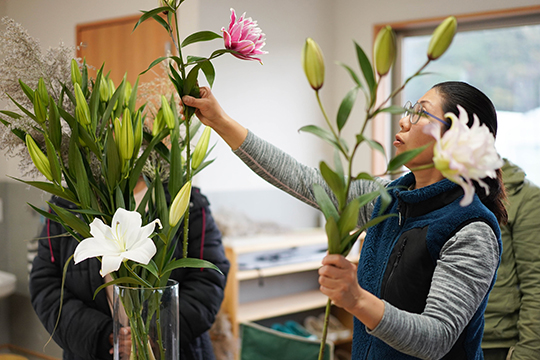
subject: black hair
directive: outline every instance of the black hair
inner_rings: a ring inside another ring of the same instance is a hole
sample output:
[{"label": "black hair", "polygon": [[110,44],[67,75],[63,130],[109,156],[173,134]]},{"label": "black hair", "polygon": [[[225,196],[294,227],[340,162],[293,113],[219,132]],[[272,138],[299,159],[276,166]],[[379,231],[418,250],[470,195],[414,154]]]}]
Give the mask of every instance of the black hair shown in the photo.
[{"label": "black hair", "polygon": [[[475,113],[481,124],[485,124],[494,137],[496,137],[497,131],[497,116],[495,108],[491,100],[481,91],[475,87],[464,82],[456,81],[449,81],[434,85],[433,89],[437,90],[442,99],[442,109],[444,113],[452,112],[459,117],[459,111],[456,105],[459,105],[465,109],[469,117],[468,127],[472,127]],[[506,193],[504,185],[502,181],[502,172],[500,168],[496,170],[497,178],[491,178],[487,177],[482,179],[489,187],[489,194],[487,194],[484,188],[474,180],[475,190],[483,204],[491,211],[493,212],[500,224],[506,224],[508,217],[505,205],[506,199]]]}]

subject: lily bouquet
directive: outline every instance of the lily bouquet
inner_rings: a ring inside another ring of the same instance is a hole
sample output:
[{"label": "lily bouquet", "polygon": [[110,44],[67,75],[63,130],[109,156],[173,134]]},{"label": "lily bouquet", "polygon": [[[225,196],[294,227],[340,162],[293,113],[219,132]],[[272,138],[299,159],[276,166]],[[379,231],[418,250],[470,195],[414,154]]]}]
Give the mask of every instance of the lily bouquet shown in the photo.
[{"label": "lily bouquet", "polygon": [[[351,67],[341,63],[353,81],[354,85],[341,102],[335,123],[330,121],[319,96],[319,91],[324,83],[325,66],[322,52],[318,45],[310,38],[306,40],[303,51],[303,65],[306,76],[317,97],[318,102],[329,129],[312,125],[306,126],[299,130],[311,133],[332,145],[335,150],[335,163],[333,168],[324,161],[320,162],[320,171],[333,196],[337,201],[336,205],[320,184],[313,185],[316,200],[325,217],[325,228],[328,240],[328,250],[330,254],[347,255],[351,248],[362,232],[396,214],[384,214],[390,200],[388,189],[381,185],[378,190],[361,196],[348,202],[351,184],[355,180],[364,180],[375,181],[375,177],[366,172],[354,173],[352,167],[353,159],[361,145],[366,145],[373,150],[381,153],[386,157],[384,147],[378,142],[365,135],[366,125],[380,114],[400,114],[404,113],[420,115],[412,110],[390,104],[391,100],[402,91],[409,81],[422,74],[428,64],[442,56],[452,42],[457,26],[456,18],[452,16],[444,20],[434,31],[427,52],[427,58],[425,64],[384,99],[378,99],[378,88],[384,76],[388,74],[395,60],[396,54],[395,34],[390,26],[382,28],[376,38],[373,50],[373,64],[368,58],[364,51],[359,45],[355,44],[357,57],[362,76],[358,75]],[[433,124],[426,126],[425,131],[433,136],[435,141],[433,163],[428,167],[436,167],[447,178],[463,187],[465,195],[460,204],[466,206],[471,203],[475,191],[472,179],[487,188],[481,179],[488,177],[496,177],[495,170],[502,166],[502,162],[494,147],[494,138],[485,125],[480,126],[477,118],[471,128],[467,127],[468,115],[461,107],[459,118],[451,113],[445,114],[446,118],[452,120],[450,128],[441,136],[441,128]],[[355,137],[355,142],[351,148],[342,137],[341,132],[347,122],[359,92],[365,95],[366,107],[363,125]],[[399,173],[402,167],[427,148],[430,144],[401,153],[389,161],[384,175]],[[382,200],[380,210],[362,228],[356,228],[360,208],[378,197]],[[323,359],[331,303],[328,299],[319,359]]]},{"label": "lily bouquet", "polygon": [[[14,23],[10,22],[12,32],[25,40],[34,53],[32,66],[36,68],[33,79],[20,69],[4,76],[2,80],[10,84],[2,86],[15,108],[2,111],[3,135],[20,147],[27,149],[33,165],[48,181],[20,181],[73,203],[75,209],[67,209],[50,203],[51,213],[30,205],[41,215],[59,223],[80,243],[73,256],[75,264],[96,256],[101,262],[101,276],[109,275],[113,279],[97,289],[96,293],[111,284],[146,289],[162,288],[167,285],[172,270],[183,267],[220,269],[205,260],[187,258],[189,206],[193,176],[212,162],[208,159],[210,128],[205,128],[193,150],[191,141],[201,125],[193,116],[193,109],[186,109],[184,121],[179,117],[176,100],[187,94],[198,96],[198,76],[201,71],[211,87],[215,78],[214,59],[228,53],[244,60],[259,60],[265,37],[254,21],[243,16],[238,19],[233,9],[229,26],[222,29],[223,35],[210,31],[202,31],[189,35],[181,41],[178,29],[178,12],[183,0],[167,0],[155,9],[144,11],[133,30],[146,20],[156,21],[169,33],[175,46],[176,54],[156,59],[147,70],[163,62],[176,94],[161,94],[161,106],[153,113],[146,104],[137,105],[138,80],[133,86],[125,79],[116,88],[101,67],[94,80],[88,77],[86,64],[66,57],[67,51],[61,50],[53,61],[41,55],[38,44]],[[164,359],[166,349],[160,331],[155,345],[146,340],[150,334],[150,318],[159,323],[159,306],[162,296],[158,293],[137,299],[128,295],[120,299],[131,322],[131,359]],[[218,39],[224,38],[224,46],[206,57],[183,55],[184,48],[193,43]],[[133,192],[141,186],[148,189],[141,200],[136,200]],[[181,259],[174,256],[179,245],[182,249]],[[16,48],[22,42],[15,38],[11,45]],[[145,315],[140,304],[149,303]],[[178,241],[183,223],[183,243]],[[14,56],[11,60],[12,67],[17,66]],[[13,78],[13,73],[20,74],[20,78]],[[172,200],[167,202],[167,192]],[[143,315],[149,319],[141,321]]]}]

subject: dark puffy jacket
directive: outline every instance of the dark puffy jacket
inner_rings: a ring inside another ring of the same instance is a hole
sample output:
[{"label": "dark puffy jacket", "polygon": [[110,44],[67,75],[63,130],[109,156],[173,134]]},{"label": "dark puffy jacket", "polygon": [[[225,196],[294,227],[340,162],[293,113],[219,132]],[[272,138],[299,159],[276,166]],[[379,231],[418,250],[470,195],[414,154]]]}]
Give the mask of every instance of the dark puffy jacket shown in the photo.
[{"label": "dark puffy jacket", "polygon": [[[64,351],[63,360],[107,360],[112,359],[109,337],[113,328],[112,316],[105,291],[100,291],[94,300],[94,291],[104,283],[99,273],[102,264],[95,258],[88,259],[75,266],[70,258],[79,242],[69,236],[61,225],[48,220],[40,237],[38,254],[34,261],[29,283],[32,304],[39,318],[50,334],[54,331],[53,338]],[[225,275],[209,269],[176,269],[170,277],[180,282],[180,326],[181,330],[180,343],[182,360],[215,360],[208,332],[221,305],[229,263],[225,256],[221,240],[221,234],[212,217],[207,199],[201,194],[197,188],[193,188],[190,207],[190,214],[188,256],[205,259],[218,266]],[[66,274],[62,305],[61,300],[62,269],[67,260],[71,260]],[[72,207],[73,205],[61,199],[54,197],[51,202],[64,207]],[[181,241],[177,249],[176,257],[180,259],[182,252]],[[60,306],[62,306],[60,319],[55,329]],[[203,253],[200,247],[204,240]]]}]

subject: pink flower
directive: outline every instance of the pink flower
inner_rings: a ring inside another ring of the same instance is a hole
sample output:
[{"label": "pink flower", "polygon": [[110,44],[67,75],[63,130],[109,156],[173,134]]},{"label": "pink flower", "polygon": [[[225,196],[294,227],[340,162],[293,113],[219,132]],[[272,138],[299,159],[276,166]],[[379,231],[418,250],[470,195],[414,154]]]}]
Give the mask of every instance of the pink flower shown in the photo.
[{"label": "pink flower", "polygon": [[254,56],[268,53],[261,50],[265,43],[265,35],[257,25],[257,22],[252,20],[251,18],[245,18],[245,13],[237,20],[235,11],[231,7],[231,20],[228,29],[222,28],[225,46],[228,49],[238,52],[238,54],[232,54],[236,57],[245,60],[257,60],[262,63],[260,58]]},{"label": "pink flower", "polygon": [[451,128],[441,136],[440,126],[427,125],[425,132],[430,134],[437,140],[434,149],[434,155],[433,159],[435,166],[445,177],[461,186],[465,194],[460,203],[461,206],[467,206],[472,202],[475,190],[472,180],[474,180],[479,184],[489,193],[488,185],[482,179],[487,177],[495,178],[497,169],[501,167],[503,163],[494,146],[494,137],[484,124],[480,125],[479,120],[475,114],[472,127],[467,127],[468,119],[467,112],[458,104],[459,118],[454,113],[448,113],[444,116],[452,120]]}]

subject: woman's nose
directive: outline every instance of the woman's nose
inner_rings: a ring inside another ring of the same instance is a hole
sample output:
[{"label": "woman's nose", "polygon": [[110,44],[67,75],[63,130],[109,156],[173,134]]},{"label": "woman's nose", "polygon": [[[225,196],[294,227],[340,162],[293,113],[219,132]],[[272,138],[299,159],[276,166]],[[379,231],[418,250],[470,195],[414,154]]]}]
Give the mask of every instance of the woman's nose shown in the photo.
[{"label": "woman's nose", "polygon": [[409,120],[410,115],[409,114],[405,114],[399,121],[399,125],[402,130],[407,130],[410,126],[411,124]]}]

